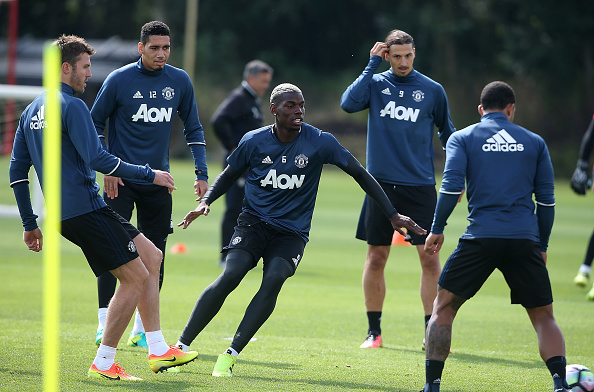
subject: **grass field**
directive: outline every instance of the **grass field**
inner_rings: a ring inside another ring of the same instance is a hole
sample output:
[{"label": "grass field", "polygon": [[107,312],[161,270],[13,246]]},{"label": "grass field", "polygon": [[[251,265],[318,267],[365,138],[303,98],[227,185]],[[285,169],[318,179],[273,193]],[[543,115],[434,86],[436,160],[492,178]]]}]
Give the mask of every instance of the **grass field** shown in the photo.
[{"label": "grass field", "polygon": [[[238,358],[233,379],[219,379],[210,375],[217,356],[227,348],[247,305],[260,284],[261,265],[248,274],[238,289],[230,295],[221,311],[191,346],[200,353],[199,358],[176,374],[153,374],[146,363],[146,350],[128,348],[125,344],[129,329],[120,343],[116,360],[121,362],[128,372],[145,380],[137,383],[116,383],[86,378],[86,374],[96,352],[94,341],[97,317],[96,281],[80,250],[64,240],[62,250],[61,284],[60,385],[62,391],[417,391],[424,385],[424,354],[420,349],[423,336],[423,315],[418,293],[419,267],[415,249],[408,247],[394,247],[386,271],[388,290],[382,322],[384,349],[364,350],[358,348],[365,336],[367,326],[360,279],[367,245],[353,238],[363,193],[352,179],[335,167],[327,167],[323,175],[309,243],[296,275],[285,284],[274,313]],[[463,305],[454,324],[452,350],[442,377],[442,391],[551,391],[551,378],[538,353],[536,337],[524,309],[509,304],[509,291],[500,273],[496,272],[475,298]],[[39,391],[42,384],[42,255],[27,251],[22,241],[22,227],[19,219],[0,218],[0,391]],[[555,300],[554,307],[557,319],[565,335],[568,361],[594,367],[594,347],[592,332],[594,303],[585,301],[586,290],[574,287],[572,280],[582,259],[594,222],[593,196],[577,197],[570,189],[567,182],[558,181],[556,193],[557,201],[556,218],[549,249],[548,262]],[[224,202],[216,201],[209,216],[200,218],[185,231],[178,229],[169,237],[168,248],[179,242],[186,243],[188,254],[167,254],[165,282],[161,294],[162,331],[169,344],[176,342],[202,289],[218,276],[219,224]],[[177,161],[171,167],[179,190],[174,193],[174,223],[180,222],[186,212],[194,208],[192,163]],[[454,212],[445,231],[446,243],[441,254],[442,264],[453,249],[466,224],[466,205],[463,201]],[[12,192],[8,186],[8,158],[0,159],[0,204],[13,203]],[[220,167],[210,166],[211,181],[218,173]]]}]

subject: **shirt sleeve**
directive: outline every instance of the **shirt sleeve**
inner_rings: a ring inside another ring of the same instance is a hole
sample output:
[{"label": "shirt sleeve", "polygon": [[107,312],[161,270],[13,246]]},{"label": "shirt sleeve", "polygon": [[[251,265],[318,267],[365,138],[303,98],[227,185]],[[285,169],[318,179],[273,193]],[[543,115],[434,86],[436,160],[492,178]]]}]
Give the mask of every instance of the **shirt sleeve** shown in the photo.
[{"label": "shirt sleeve", "polygon": [[30,197],[28,174],[32,165],[25,138],[21,126],[21,121],[15,133],[15,136],[9,169],[10,186],[12,187],[23,226],[25,231],[31,231],[38,227],[36,219],[39,217],[34,214]]},{"label": "shirt sleeve", "polygon": [[439,89],[436,94],[436,101],[434,107],[434,122],[438,129],[438,136],[444,149],[450,136],[456,131],[452,122],[449,107],[449,105],[446,93],[444,89],[441,85],[438,85]]},{"label": "shirt sleeve", "polygon": [[382,60],[380,56],[371,56],[368,64],[361,75],[346,89],[341,98],[341,108],[348,113],[354,113],[368,108],[370,96],[370,85],[373,77]]},{"label": "shirt sleeve", "polygon": [[184,124],[184,134],[187,143],[191,150],[194,159],[196,176],[196,180],[208,180],[208,174],[206,160],[206,145],[203,128],[200,122],[194,91],[191,81],[187,73],[183,72],[186,86],[178,111],[180,117]]},{"label": "shirt sleeve", "polygon": [[98,93],[91,110],[91,114],[94,126],[103,148],[107,149],[105,134],[106,122],[115,112],[117,104],[117,83],[113,82],[113,78],[110,74],[103,84]]}]

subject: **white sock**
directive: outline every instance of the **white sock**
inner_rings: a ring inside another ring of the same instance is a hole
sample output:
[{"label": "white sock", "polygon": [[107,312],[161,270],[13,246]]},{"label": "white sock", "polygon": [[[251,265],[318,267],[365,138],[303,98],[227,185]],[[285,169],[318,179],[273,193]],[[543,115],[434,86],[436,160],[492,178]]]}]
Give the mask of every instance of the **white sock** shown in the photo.
[{"label": "white sock", "polygon": [[146,332],[146,338],[148,346],[148,351],[149,355],[156,355],[158,356],[163,355],[169,350],[169,346],[166,343],[161,330],[157,330],[159,331]]},{"label": "white sock", "polygon": [[98,348],[96,356],[93,362],[97,368],[97,369],[102,370],[107,370],[111,368],[115,361],[116,349],[117,348],[104,345],[105,344],[100,344],[99,348]]},{"label": "white sock", "polygon": [[98,323],[97,332],[101,331],[100,330],[105,328],[105,322],[107,314],[107,308],[99,308],[98,311]]},{"label": "white sock", "polygon": [[587,264],[582,264],[580,267],[579,272],[584,272],[588,274],[592,273],[591,272],[591,266],[585,265]]},{"label": "white sock", "polygon": [[229,347],[226,352],[226,353],[230,354],[235,357],[237,358],[239,354],[237,351],[230,347]]},{"label": "white sock", "polygon": [[140,315],[138,311],[136,311],[135,316],[135,318],[133,328],[131,332],[132,335],[135,335],[142,332],[145,332],[142,321]]},{"label": "white sock", "polygon": [[176,346],[181,348],[182,351],[187,352],[189,351],[189,346],[182,343],[178,340],[178,343],[177,341]]}]

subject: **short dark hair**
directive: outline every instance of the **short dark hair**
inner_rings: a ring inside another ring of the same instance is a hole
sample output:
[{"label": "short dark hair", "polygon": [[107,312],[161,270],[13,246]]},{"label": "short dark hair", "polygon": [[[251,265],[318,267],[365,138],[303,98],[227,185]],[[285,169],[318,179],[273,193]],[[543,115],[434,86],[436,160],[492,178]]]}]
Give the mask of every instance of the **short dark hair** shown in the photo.
[{"label": "short dark hair", "polygon": [[385,40],[388,50],[393,45],[397,45],[412,44],[412,47],[415,48],[414,40],[412,36],[405,32],[404,31],[395,29],[395,30],[390,31]]},{"label": "short dark hair", "polygon": [[164,23],[160,21],[152,21],[143,25],[141,29],[140,42],[144,45],[149,41],[149,37],[154,35],[159,36],[170,36],[170,30],[168,26]]},{"label": "short dark hair", "polygon": [[248,76],[253,76],[257,75],[261,73],[268,73],[273,74],[273,68],[266,63],[260,60],[256,59],[251,61],[247,63],[244,69],[243,76],[243,80],[247,80]]},{"label": "short dark hair", "polygon": [[92,55],[96,53],[95,49],[91,46],[82,38],[75,35],[62,35],[51,44],[60,48],[61,52],[62,63],[66,62],[75,67],[77,62],[82,54],[85,53]]},{"label": "short dark hair", "polygon": [[504,82],[500,81],[493,81],[485,86],[482,91],[480,98],[480,103],[485,110],[503,110],[510,104],[515,104],[515,93],[511,86]]},{"label": "short dark hair", "polygon": [[282,95],[286,93],[297,93],[302,94],[302,91],[296,86],[292,84],[288,83],[282,83],[275,87],[272,92],[270,99],[270,103],[278,106],[282,101]]}]

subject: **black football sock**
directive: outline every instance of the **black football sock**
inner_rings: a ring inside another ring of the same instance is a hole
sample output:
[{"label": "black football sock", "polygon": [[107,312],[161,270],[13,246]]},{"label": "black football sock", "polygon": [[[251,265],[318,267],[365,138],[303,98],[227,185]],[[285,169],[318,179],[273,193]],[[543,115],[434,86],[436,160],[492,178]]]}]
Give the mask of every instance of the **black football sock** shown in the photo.
[{"label": "black football sock", "polygon": [[562,386],[566,387],[567,386],[565,381],[566,377],[566,358],[562,356],[556,356],[550,358],[546,361],[546,365],[550,372],[553,378],[554,386]]},{"label": "black football sock", "polygon": [[368,333],[372,333],[376,335],[381,335],[381,318],[382,312],[380,311],[369,311],[367,312],[368,322],[369,328]]},{"label": "black football sock", "polygon": [[428,391],[435,392],[439,392],[439,390],[443,368],[444,368],[445,361],[431,360],[425,360],[426,372],[426,384],[430,387]]}]

